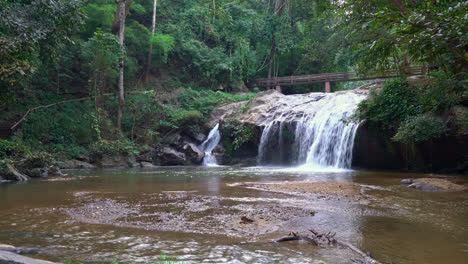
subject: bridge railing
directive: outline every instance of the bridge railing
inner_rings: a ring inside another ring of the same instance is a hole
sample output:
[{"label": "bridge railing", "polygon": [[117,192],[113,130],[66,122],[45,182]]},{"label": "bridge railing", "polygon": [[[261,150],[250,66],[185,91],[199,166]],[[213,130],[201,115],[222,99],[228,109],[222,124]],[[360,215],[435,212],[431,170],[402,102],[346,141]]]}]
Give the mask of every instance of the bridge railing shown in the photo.
[{"label": "bridge railing", "polygon": [[[368,80],[379,79],[392,78],[396,78],[400,76],[399,72],[392,70],[387,70],[382,72],[368,73],[365,75],[359,75],[353,72],[328,73],[322,74],[317,74],[294,76],[267,78],[256,79],[257,85],[263,87],[286,86],[302,85],[315,83],[338,82],[353,81]],[[413,66],[409,67],[405,73],[409,75],[413,75],[424,74],[424,69],[420,66]]]}]

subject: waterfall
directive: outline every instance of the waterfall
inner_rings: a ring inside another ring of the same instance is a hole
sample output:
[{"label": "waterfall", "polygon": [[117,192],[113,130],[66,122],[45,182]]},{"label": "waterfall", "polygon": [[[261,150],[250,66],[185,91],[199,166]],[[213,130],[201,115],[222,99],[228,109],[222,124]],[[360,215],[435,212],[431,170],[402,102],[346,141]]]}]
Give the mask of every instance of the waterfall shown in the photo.
[{"label": "waterfall", "polygon": [[220,133],[218,129],[219,128],[219,124],[215,124],[217,125],[210,131],[208,136],[206,140],[199,146],[200,149],[205,152],[205,156],[203,160],[203,165],[208,166],[216,166],[217,162],[216,158],[212,153],[213,149],[219,144],[221,138]]},{"label": "waterfall", "polygon": [[316,169],[327,168],[350,168],[351,166],[354,138],[359,124],[348,119],[354,114],[358,104],[366,97],[359,94],[349,92],[328,94],[320,93],[313,93],[305,95],[289,95],[282,98],[274,104],[264,122],[264,126],[259,147],[258,163],[262,165],[300,165]]}]

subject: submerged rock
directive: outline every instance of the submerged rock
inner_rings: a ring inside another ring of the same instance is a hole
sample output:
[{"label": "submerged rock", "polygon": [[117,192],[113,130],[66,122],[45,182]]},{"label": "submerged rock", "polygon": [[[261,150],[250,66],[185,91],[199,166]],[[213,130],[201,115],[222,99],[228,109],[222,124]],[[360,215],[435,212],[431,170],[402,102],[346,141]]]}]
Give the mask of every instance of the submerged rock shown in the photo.
[{"label": "submerged rock", "polygon": [[433,178],[421,178],[419,179],[406,179],[404,184],[409,184],[407,188],[412,188],[424,191],[461,191],[465,189],[464,185],[455,184],[445,179]]}]

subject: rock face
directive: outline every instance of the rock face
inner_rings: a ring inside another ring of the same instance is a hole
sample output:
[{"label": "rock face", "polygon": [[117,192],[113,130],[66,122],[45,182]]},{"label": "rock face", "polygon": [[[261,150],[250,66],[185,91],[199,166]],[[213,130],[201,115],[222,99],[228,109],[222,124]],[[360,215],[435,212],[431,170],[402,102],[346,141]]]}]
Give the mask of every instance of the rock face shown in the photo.
[{"label": "rock face", "polygon": [[183,146],[183,150],[186,156],[192,163],[197,165],[201,164],[205,155],[205,153],[196,146],[196,145],[192,143],[188,143]]},{"label": "rock face", "polygon": [[353,167],[362,168],[390,170],[401,170],[432,171],[446,173],[460,173],[464,174],[468,173],[468,135],[450,135],[435,139],[430,142],[424,142],[418,143],[413,146],[408,146],[392,140],[393,132],[374,127],[366,123],[359,127],[356,135],[353,152]]},{"label": "rock face", "polygon": [[423,191],[461,191],[465,189],[466,188],[462,185],[455,184],[445,179],[435,178],[421,178],[417,179],[405,179],[401,181],[401,184],[405,184],[408,185],[408,188],[412,188]]},{"label": "rock face", "polygon": [[184,165],[187,163],[187,159],[185,154],[178,151],[170,147],[164,147],[157,157],[157,163],[158,165],[167,166],[180,165]]}]

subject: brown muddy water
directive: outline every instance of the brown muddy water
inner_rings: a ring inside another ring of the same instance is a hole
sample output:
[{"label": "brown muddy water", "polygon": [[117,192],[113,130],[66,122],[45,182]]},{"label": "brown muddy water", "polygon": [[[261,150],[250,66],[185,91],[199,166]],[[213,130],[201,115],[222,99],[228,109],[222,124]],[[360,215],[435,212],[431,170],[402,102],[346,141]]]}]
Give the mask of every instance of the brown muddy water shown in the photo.
[{"label": "brown muddy water", "polygon": [[[141,170],[68,171],[66,177],[37,179],[25,184],[0,184],[0,244],[9,244],[22,248],[26,255],[53,261],[75,260],[85,262],[102,262],[107,261],[159,263],[161,251],[182,263],[351,263],[360,257],[348,249],[338,246],[315,246],[299,241],[277,243],[271,242],[293,231],[306,235],[308,227],[322,233],[336,232],[336,239],[355,245],[381,262],[405,264],[468,263],[468,192],[423,192],[398,184],[402,178],[428,177],[428,175],[362,171],[318,172],[271,168],[191,167],[167,167]],[[286,191],[278,190],[276,183],[329,181],[346,182],[338,192],[316,192],[318,187],[313,185],[314,193],[303,192],[292,183]],[[468,178],[451,176],[451,181],[468,186]],[[240,220],[243,216],[252,219],[252,223]]]}]

